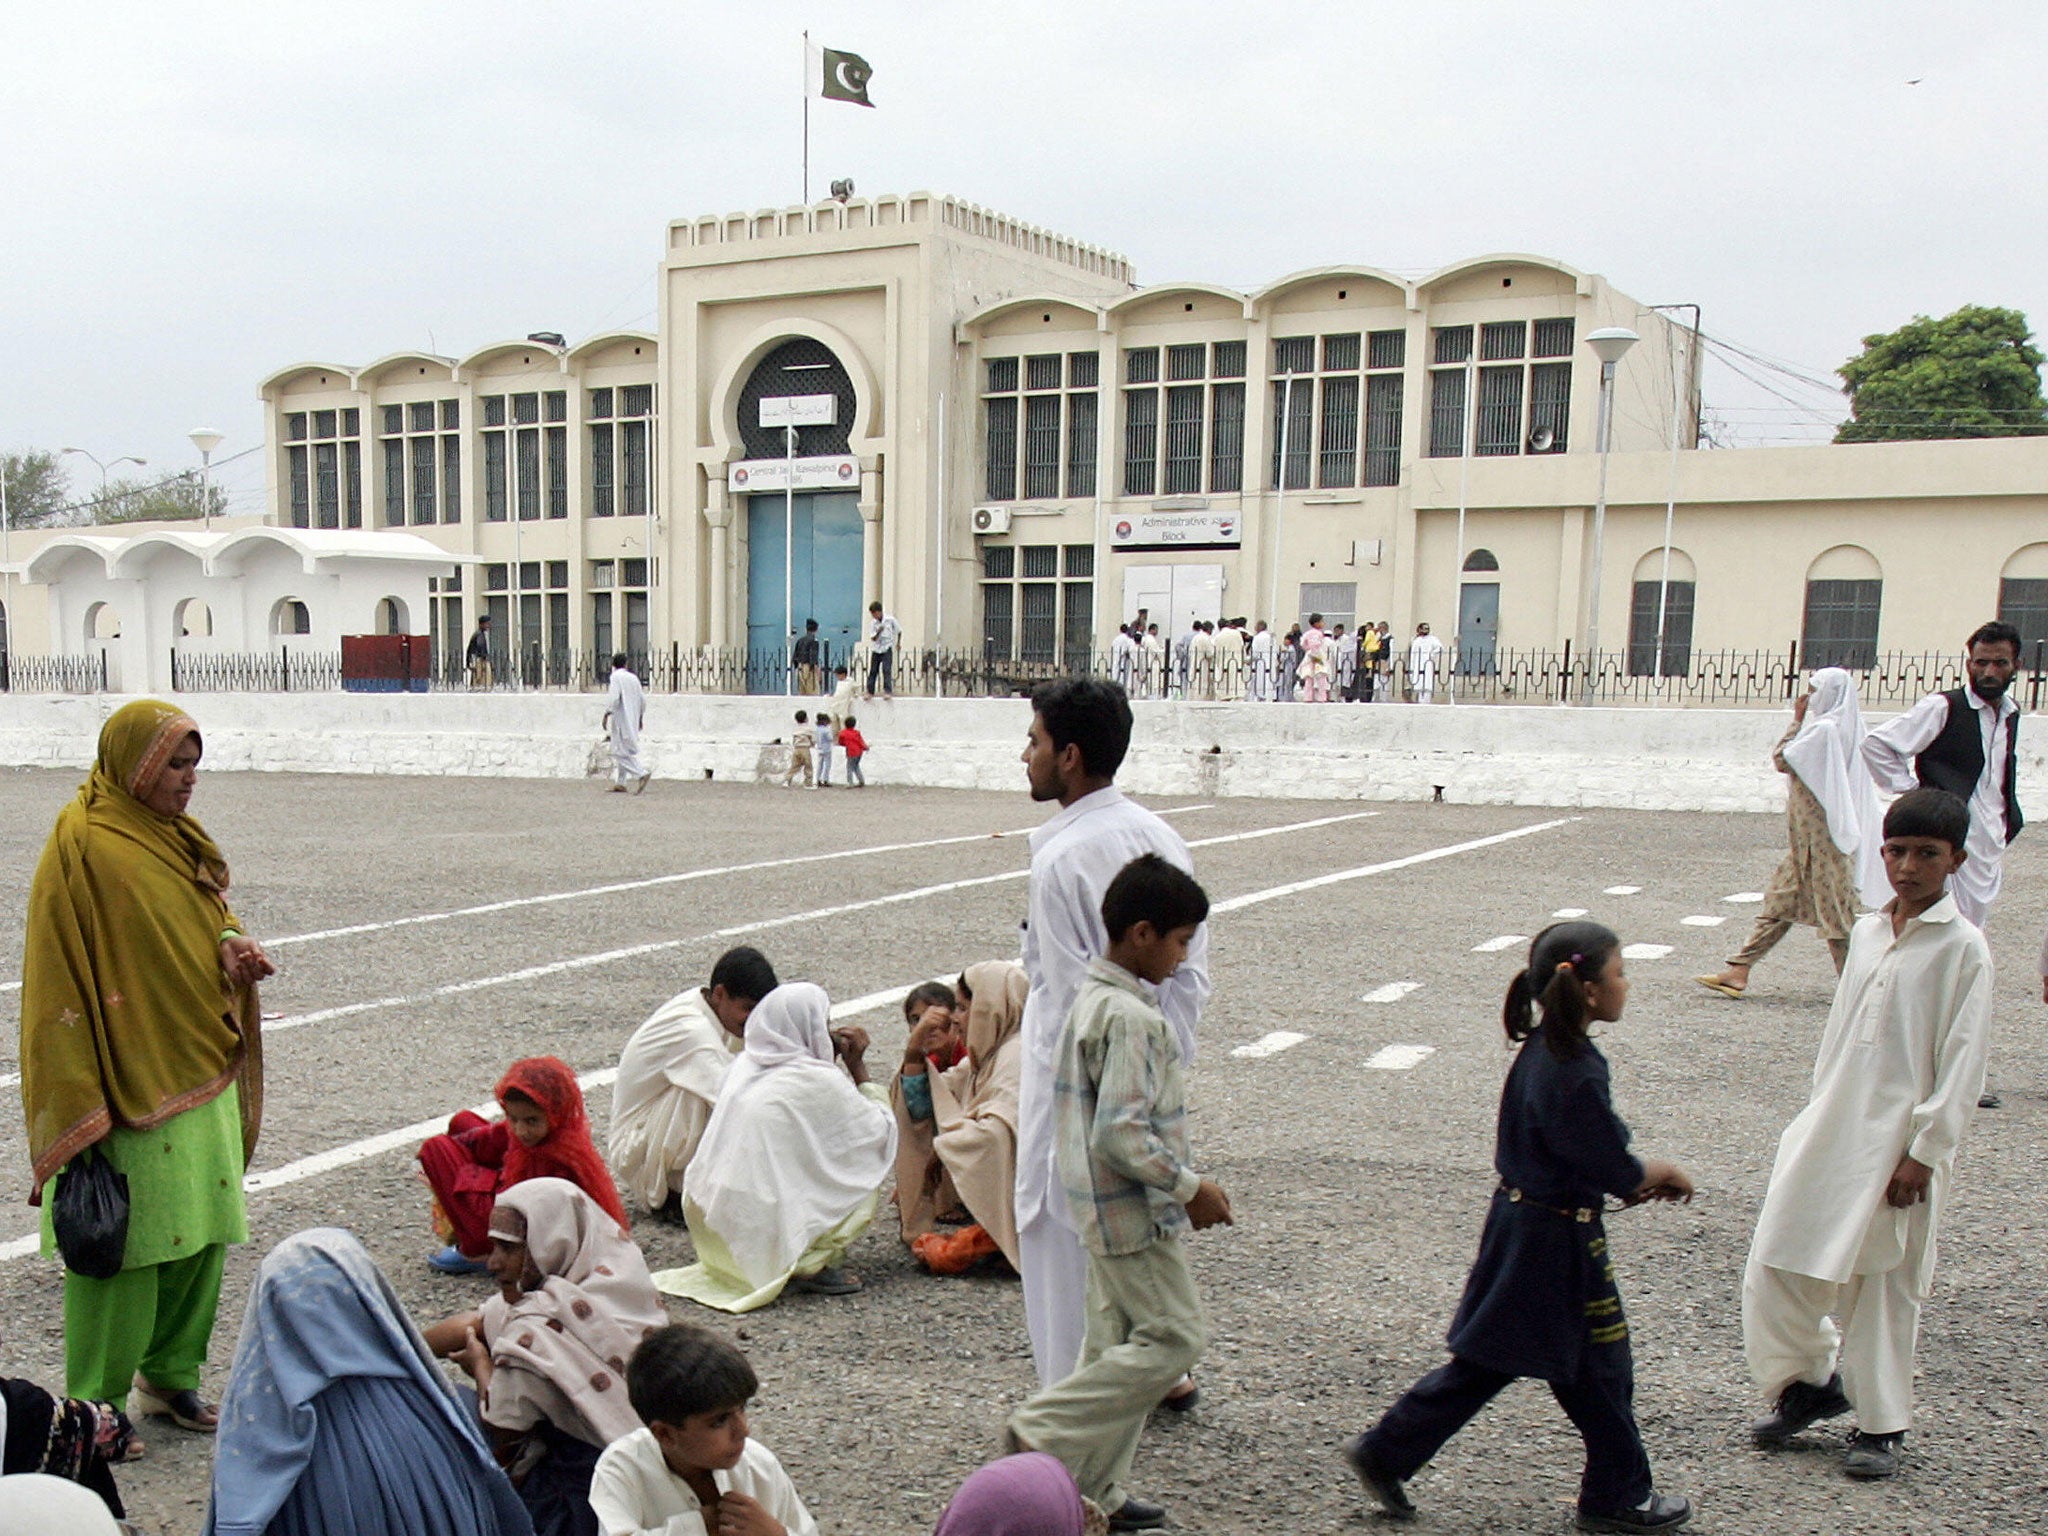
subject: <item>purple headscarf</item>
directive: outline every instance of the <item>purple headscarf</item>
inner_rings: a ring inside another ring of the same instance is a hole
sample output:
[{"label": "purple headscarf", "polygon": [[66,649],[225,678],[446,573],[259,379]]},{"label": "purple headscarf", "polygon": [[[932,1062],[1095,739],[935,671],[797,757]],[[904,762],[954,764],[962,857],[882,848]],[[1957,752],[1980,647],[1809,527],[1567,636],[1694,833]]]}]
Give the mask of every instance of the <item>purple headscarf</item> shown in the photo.
[{"label": "purple headscarf", "polygon": [[1086,1508],[1073,1478],[1064,1465],[1049,1454],[1032,1452],[1008,1456],[982,1467],[968,1477],[941,1516],[933,1536],[1083,1536]]}]

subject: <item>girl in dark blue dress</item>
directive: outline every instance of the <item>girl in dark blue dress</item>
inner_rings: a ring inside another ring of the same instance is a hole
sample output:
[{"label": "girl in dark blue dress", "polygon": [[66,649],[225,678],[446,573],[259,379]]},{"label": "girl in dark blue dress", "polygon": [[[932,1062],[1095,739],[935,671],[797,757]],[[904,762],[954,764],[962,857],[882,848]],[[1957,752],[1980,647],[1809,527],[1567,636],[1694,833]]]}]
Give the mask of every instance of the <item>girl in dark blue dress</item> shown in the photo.
[{"label": "girl in dark blue dress", "polygon": [[1477,1256],[1447,1339],[1453,1359],[1412,1386],[1374,1428],[1350,1442],[1345,1455],[1369,1494],[1392,1519],[1413,1519],[1416,1510],[1403,1485],[1504,1387],[1521,1376],[1544,1380],[1585,1441],[1587,1457],[1577,1508],[1578,1529],[1591,1532],[1663,1532],[1682,1526],[1692,1513],[1688,1500],[1656,1493],[1632,1409],[1632,1355],[1602,1220],[1603,1201],[1690,1200],[1693,1184],[1676,1164],[1632,1155],[1627,1128],[1610,1105],[1608,1062],[1589,1037],[1589,1025],[1620,1020],[1628,989],[1618,936],[1600,924],[1572,921],[1547,928],[1532,941],[1527,968],[1511,982],[1502,1017],[1509,1041],[1521,1046],[1503,1088],[1494,1161],[1499,1177]]}]

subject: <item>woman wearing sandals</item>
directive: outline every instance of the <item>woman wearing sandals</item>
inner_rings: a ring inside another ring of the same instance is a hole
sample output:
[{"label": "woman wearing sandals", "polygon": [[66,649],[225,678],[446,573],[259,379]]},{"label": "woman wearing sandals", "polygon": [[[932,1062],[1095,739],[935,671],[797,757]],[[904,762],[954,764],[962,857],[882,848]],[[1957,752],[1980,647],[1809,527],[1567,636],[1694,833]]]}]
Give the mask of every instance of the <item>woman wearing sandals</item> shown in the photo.
[{"label": "woman wearing sandals", "polygon": [[1780,941],[1794,923],[1816,927],[1828,945],[1837,974],[1841,970],[1859,903],[1876,908],[1891,898],[1880,855],[1882,813],[1875,784],[1860,755],[1865,734],[1855,682],[1843,668],[1817,669],[1807,693],[1794,702],[1793,722],[1773,753],[1774,765],[1787,776],[1788,851],[1771,880],[1762,909],[1745,944],[1720,973],[1695,977],[1702,986],[1733,999],[1744,995],[1752,967]]},{"label": "woman wearing sandals", "polygon": [[228,869],[217,847],[187,811],[203,746],[196,722],[171,705],[143,699],[114,712],[101,731],[96,765],[76,797],[60,813],[33,878],[28,905],[21,1014],[21,1084],[45,1254],[57,1251],[52,1219],[67,1166],[92,1148],[125,1177],[128,1208],[120,1270],[92,1279],[67,1266],[64,1281],[67,1394],[74,1399],[130,1403],[131,1412],[169,1417],[182,1427],[211,1434],[219,1416],[197,1393],[214,1325],[227,1244],[247,1240],[241,1181],[262,1111],[256,982],[273,971],[260,945],[244,936],[227,903]]}]

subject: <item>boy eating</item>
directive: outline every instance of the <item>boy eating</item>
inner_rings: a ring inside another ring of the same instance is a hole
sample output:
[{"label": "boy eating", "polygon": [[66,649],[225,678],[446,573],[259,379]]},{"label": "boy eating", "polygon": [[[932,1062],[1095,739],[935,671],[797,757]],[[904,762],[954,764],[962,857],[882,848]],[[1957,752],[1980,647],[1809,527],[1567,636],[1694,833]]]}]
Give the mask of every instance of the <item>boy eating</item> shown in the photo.
[{"label": "boy eating", "polygon": [[1819,1051],[1811,1100],[1781,1138],[1743,1283],[1743,1327],[1750,1373],[1776,1404],[1751,1430],[1758,1446],[1776,1449],[1813,1423],[1856,1409],[1857,1423],[1842,1464],[1846,1475],[1864,1480],[1895,1475],[1912,1410],[1913,1357],[1921,1305],[1931,1289],[1937,1223],[1946,1200],[1955,1151],[1972,1118],[1985,1076],[1993,973],[1987,943],[1977,926],[1961,918],[1946,883],[1963,862],[1970,815],[1963,801],[1945,791],[1924,788],[1902,795],[1884,816],[1882,854],[1894,900],[1856,923]]},{"label": "boy eating", "polygon": [[629,1400],[647,1426],[612,1443],[598,1460],[591,1480],[590,1503],[606,1536],[750,1536],[816,1536],[817,1526],[773,1452],[749,1437],[745,1406],[758,1390],[758,1378],[742,1351],[718,1335],[702,1327],[673,1325],[649,1334],[633,1353],[626,1370]]},{"label": "boy eating", "polygon": [[1149,852],[1129,862],[1110,884],[1101,903],[1108,949],[1090,964],[1060,1037],[1055,1058],[1055,1137],[1061,1182],[1088,1257],[1088,1319],[1079,1365],[1068,1378],[1039,1392],[1013,1414],[1006,1429],[1013,1450],[1047,1451],[1067,1466],[1085,1498],[1107,1513],[1111,1530],[1149,1529],[1165,1523],[1163,1508],[1130,1496],[1126,1485],[1147,1413],[1193,1367],[1206,1341],[1206,1325],[1180,1234],[1233,1220],[1225,1191],[1189,1166],[1180,1047],[1151,990],[1178,970],[1210,903],[1192,876]]}]

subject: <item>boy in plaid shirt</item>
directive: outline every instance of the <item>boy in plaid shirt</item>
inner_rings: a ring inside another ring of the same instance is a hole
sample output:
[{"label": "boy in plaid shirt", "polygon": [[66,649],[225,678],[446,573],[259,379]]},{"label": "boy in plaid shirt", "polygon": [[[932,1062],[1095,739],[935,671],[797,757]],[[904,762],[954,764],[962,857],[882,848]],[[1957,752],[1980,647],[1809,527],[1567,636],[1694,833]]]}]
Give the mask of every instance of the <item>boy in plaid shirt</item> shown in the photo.
[{"label": "boy in plaid shirt", "polygon": [[1126,1484],[1147,1414],[1196,1362],[1206,1341],[1206,1323],[1180,1240],[1183,1232],[1232,1222],[1225,1191],[1189,1166],[1180,1047],[1151,990],[1178,969],[1210,903],[1193,878],[1154,853],[1126,864],[1105,892],[1102,911],[1109,947],[1090,966],[1058,1043],[1054,1116],[1058,1167],[1066,1196],[1088,1257],[1088,1321],[1080,1362],[1073,1374],[1029,1399],[1007,1423],[1013,1449],[1049,1452],[1068,1466],[1084,1496],[1108,1515],[1111,1530],[1149,1529],[1165,1523],[1164,1509],[1130,1496]]}]

